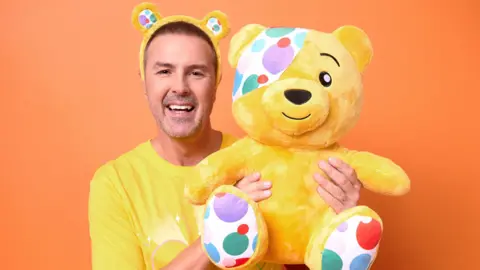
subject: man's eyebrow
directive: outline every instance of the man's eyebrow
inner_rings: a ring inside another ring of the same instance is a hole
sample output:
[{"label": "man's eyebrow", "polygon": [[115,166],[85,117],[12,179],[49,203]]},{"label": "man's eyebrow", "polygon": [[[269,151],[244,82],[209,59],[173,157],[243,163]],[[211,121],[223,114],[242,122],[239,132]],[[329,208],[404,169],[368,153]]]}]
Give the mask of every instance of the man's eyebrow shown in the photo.
[{"label": "man's eyebrow", "polygon": [[160,67],[169,68],[174,68],[174,65],[170,63],[162,62],[157,62],[159,61],[155,62],[153,67],[156,68],[162,68]]},{"label": "man's eyebrow", "polygon": [[325,56],[330,58],[334,60],[338,67],[340,67],[340,65],[338,61],[333,55],[326,53],[320,53],[321,56]]},{"label": "man's eyebrow", "polygon": [[208,69],[208,66],[204,64],[195,64],[187,66],[190,68],[188,69],[200,69],[204,70]]}]

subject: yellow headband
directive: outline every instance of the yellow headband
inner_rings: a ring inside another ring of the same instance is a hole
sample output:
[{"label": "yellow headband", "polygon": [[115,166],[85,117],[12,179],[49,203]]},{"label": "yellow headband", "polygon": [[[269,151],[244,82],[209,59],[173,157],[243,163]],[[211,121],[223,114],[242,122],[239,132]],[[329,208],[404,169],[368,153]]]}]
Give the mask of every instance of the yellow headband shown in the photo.
[{"label": "yellow headband", "polygon": [[162,17],[158,11],[157,7],[153,3],[144,2],[135,7],[132,12],[132,24],[143,34],[143,40],[141,45],[139,58],[140,64],[140,71],[142,80],[144,80],[144,54],[147,43],[155,32],[162,26],[169,23],[181,21],[193,24],[205,32],[210,38],[213,44],[217,57],[218,68],[217,71],[217,85],[221,78],[221,64],[219,44],[220,40],[227,36],[230,30],[230,27],[228,19],[226,15],[220,11],[216,10],[209,13],[202,19],[200,20],[187,16],[181,15]]}]

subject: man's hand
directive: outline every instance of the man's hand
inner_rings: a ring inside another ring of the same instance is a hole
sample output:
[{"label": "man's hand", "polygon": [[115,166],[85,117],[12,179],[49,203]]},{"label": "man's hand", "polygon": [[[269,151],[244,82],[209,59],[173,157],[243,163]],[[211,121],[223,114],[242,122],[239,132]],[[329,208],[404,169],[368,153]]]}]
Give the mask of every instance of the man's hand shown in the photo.
[{"label": "man's hand", "polygon": [[314,174],[315,181],[320,185],[316,190],[326,203],[330,205],[337,214],[352,207],[356,206],[360,196],[360,192],[361,184],[357,177],[355,170],[341,160],[333,158],[329,158],[328,162],[322,161],[319,162],[319,166],[325,173],[329,177],[331,181],[328,180],[320,174]]},{"label": "man's hand", "polygon": [[249,195],[255,202],[259,202],[268,198],[271,196],[271,191],[272,183],[268,181],[260,181],[260,173],[255,173],[245,177],[236,183],[235,186],[241,190]]}]

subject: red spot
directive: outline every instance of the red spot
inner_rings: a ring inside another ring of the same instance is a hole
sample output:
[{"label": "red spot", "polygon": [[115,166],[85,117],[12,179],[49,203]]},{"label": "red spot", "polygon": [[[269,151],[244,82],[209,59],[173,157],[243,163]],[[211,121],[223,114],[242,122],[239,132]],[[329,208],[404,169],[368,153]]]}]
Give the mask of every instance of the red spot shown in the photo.
[{"label": "red spot", "polygon": [[217,22],[218,26],[221,26],[221,24],[220,20],[217,19]]},{"label": "red spot", "polygon": [[236,262],[234,266],[233,267],[241,266],[242,265],[249,261],[250,258],[238,258],[240,259],[236,259]]},{"label": "red spot", "polygon": [[277,46],[281,48],[284,48],[290,45],[290,39],[285,37],[285,38],[280,39],[277,43]]},{"label": "red spot", "polygon": [[357,228],[356,234],[357,240],[359,244],[363,249],[367,250],[371,250],[375,248],[379,242],[381,238],[382,234],[382,230],[381,225],[377,220],[373,219],[372,219],[370,223],[368,223],[360,222]]},{"label": "red spot", "polygon": [[242,235],[245,235],[247,232],[248,234],[249,228],[247,224],[243,224],[241,225],[237,228],[237,232]]},{"label": "red spot", "polygon": [[146,24],[147,24],[151,21],[149,19],[146,19]]},{"label": "red spot", "polygon": [[261,75],[257,78],[257,82],[261,84],[263,84],[267,82],[268,81],[268,77],[265,75]]},{"label": "red spot", "polygon": [[218,192],[220,193],[216,193],[215,196],[218,198],[220,198],[226,195],[225,194],[224,192]]}]

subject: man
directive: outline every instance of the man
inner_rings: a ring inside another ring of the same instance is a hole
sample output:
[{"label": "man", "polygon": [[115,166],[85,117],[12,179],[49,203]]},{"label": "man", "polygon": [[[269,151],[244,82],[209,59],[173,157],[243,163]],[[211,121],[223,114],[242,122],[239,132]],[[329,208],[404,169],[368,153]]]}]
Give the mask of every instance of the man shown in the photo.
[{"label": "man", "polygon": [[[144,52],[144,90],[151,111],[158,127],[158,133],[155,138],[140,144],[136,148],[105,164],[97,170],[91,184],[89,203],[89,214],[93,270],[175,269],[180,270],[211,269],[211,265],[201,246],[196,220],[199,208],[190,205],[183,197],[184,179],[188,179],[193,166],[210,154],[233,143],[236,139],[211,128],[210,116],[214,102],[218,80],[218,56],[210,38],[205,32],[192,24],[177,21],[163,25],[149,39]],[[318,193],[337,213],[355,205],[359,197],[360,185],[352,169],[339,161],[333,160],[329,163],[321,162],[320,167],[331,178],[331,182],[317,175],[311,177],[319,183]],[[271,195],[269,182],[262,179],[260,175],[250,175],[241,180],[235,185],[257,201],[268,199]],[[260,269],[282,269],[282,266],[261,263],[256,266]]]}]

